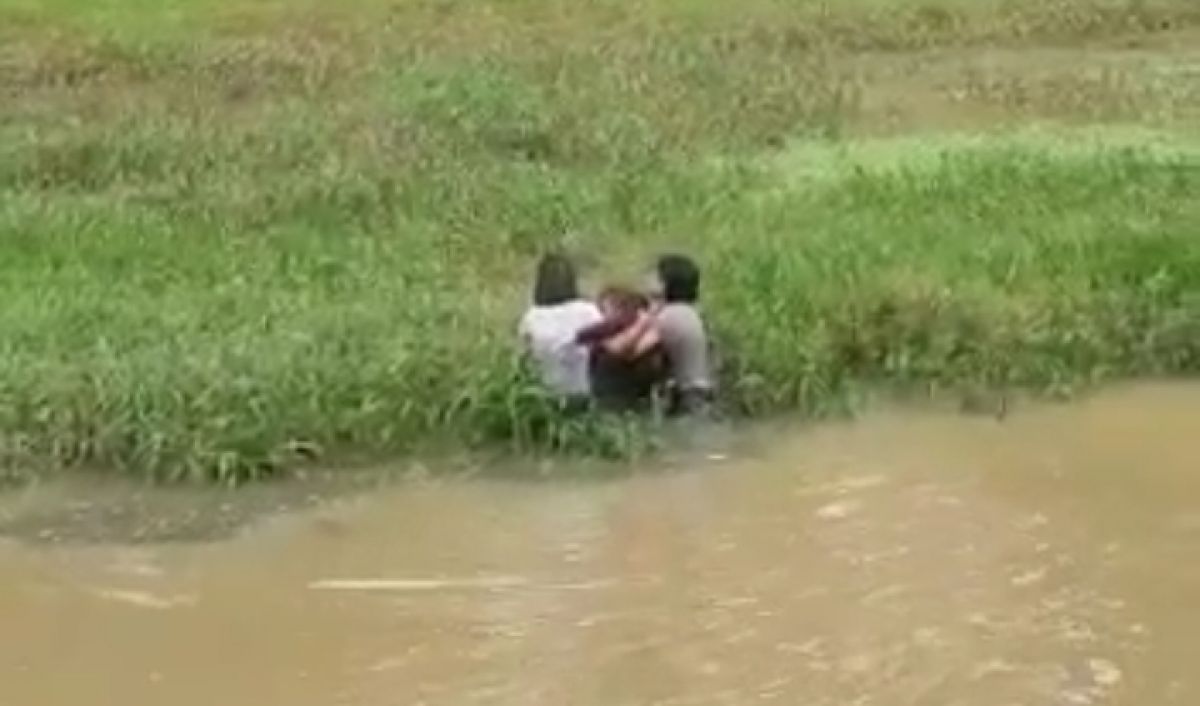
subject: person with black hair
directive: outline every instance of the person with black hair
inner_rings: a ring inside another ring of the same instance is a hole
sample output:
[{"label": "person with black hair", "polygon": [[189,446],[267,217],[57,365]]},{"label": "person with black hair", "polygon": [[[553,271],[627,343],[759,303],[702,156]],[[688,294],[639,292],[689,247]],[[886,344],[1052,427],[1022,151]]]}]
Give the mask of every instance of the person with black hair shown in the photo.
[{"label": "person with black hair", "polygon": [[656,264],[658,295],[662,301],[655,322],[662,348],[665,355],[668,374],[667,388],[669,412],[675,414],[693,414],[705,411],[712,399],[714,387],[710,366],[709,342],[705,325],[697,307],[700,287],[700,271],[695,262],[685,255],[669,254],[659,258]]},{"label": "person with black hair", "polygon": [[551,392],[573,402],[588,399],[590,392],[588,347],[575,340],[579,332],[601,321],[603,317],[597,305],[580,296],[575,268],[570,259],[560,254],[548,254],[541,259],[538,265],[533,289],[532,304],[520,321],[519,334],[530,356],[536,365],[542,384]]}]

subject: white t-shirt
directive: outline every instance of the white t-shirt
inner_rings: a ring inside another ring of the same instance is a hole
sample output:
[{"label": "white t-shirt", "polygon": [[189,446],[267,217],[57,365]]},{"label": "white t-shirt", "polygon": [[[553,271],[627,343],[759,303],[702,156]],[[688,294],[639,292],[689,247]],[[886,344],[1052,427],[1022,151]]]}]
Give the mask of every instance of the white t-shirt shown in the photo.
[{"label": "white t-shirt", "polygon": [[586,395],[590,391],[588,366],[589,352],[587,347],[576,344],[575,340],[579,331],[602,320],[603,316],[596,305],[584,300],[575,300],[552,306],[534,306],[527,310],[520,322],[519,331],[539,369],[542,383],[553,392],[565,395]]}]

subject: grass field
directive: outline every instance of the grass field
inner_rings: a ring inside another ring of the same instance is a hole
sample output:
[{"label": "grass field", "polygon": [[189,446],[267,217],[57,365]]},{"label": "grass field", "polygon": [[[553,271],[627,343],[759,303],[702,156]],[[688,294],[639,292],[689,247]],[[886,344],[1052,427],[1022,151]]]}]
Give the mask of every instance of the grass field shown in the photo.
[{"label": "grass field", "polygon": [[298,449],[320,448],[335,457],[403,454],[431,442],[626,451],[638,435],[611,424],[562,425],[548,420],[515,360],[512,336],[534,258],[546,248],[566,247],[597,277],[637,277],[651,254],[667,248],[692,250],[706,266],[706,305],[721,347],[726,402],[740,413],[827,412],[872,386],[959,390],[1017,386],[1047,392],[1120,376],[1200,372],[1200,5],[1191,0],[909,1],[792,2],[760,0],[346,2],[173,0],[0,0],[0,465],[15,472],[71,466],[118,468],[154,478],[242,479],[285,467]]}]

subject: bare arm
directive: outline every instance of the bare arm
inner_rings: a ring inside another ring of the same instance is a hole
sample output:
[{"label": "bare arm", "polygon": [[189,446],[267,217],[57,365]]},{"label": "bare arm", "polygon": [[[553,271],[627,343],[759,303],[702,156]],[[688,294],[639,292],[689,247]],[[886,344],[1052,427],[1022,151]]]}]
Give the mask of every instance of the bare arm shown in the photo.
[{"label": "bare arm", "polygon": [[661,336],[657,326],[652,326],[639,338],[633,350],[632,358],[640,358],[659,346],[661,342]]},{"label": "bare arm", "polygon": [[634,359],[648,351],[659,343],[659,339],[655,324],[657,318],[651,313],[645,312],[640,314],[635,322],[616,335],[611,337],[604,341],[603,345],[606,351],[615,356],[627,359]]}]

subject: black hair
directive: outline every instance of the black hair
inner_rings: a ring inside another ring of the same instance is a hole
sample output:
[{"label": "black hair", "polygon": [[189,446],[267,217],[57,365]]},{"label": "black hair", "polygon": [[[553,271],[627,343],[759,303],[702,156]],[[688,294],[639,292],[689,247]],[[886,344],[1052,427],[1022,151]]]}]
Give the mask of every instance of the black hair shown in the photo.
[{"label": "black hair", "polygon": [[547,254],[542,257],[538,264],[533,292],[533,303],[538,306],[552,306],[579,299],[576,271],[570,259],[561,254]]},{"label": "black hair", "polygon": [[662,293],[666,303],[694,303],[699,299],[700,271],[695,262],[688,256],[676,254],[669,254],[659,258],[657,265],[657,272],[662,285]]}]

